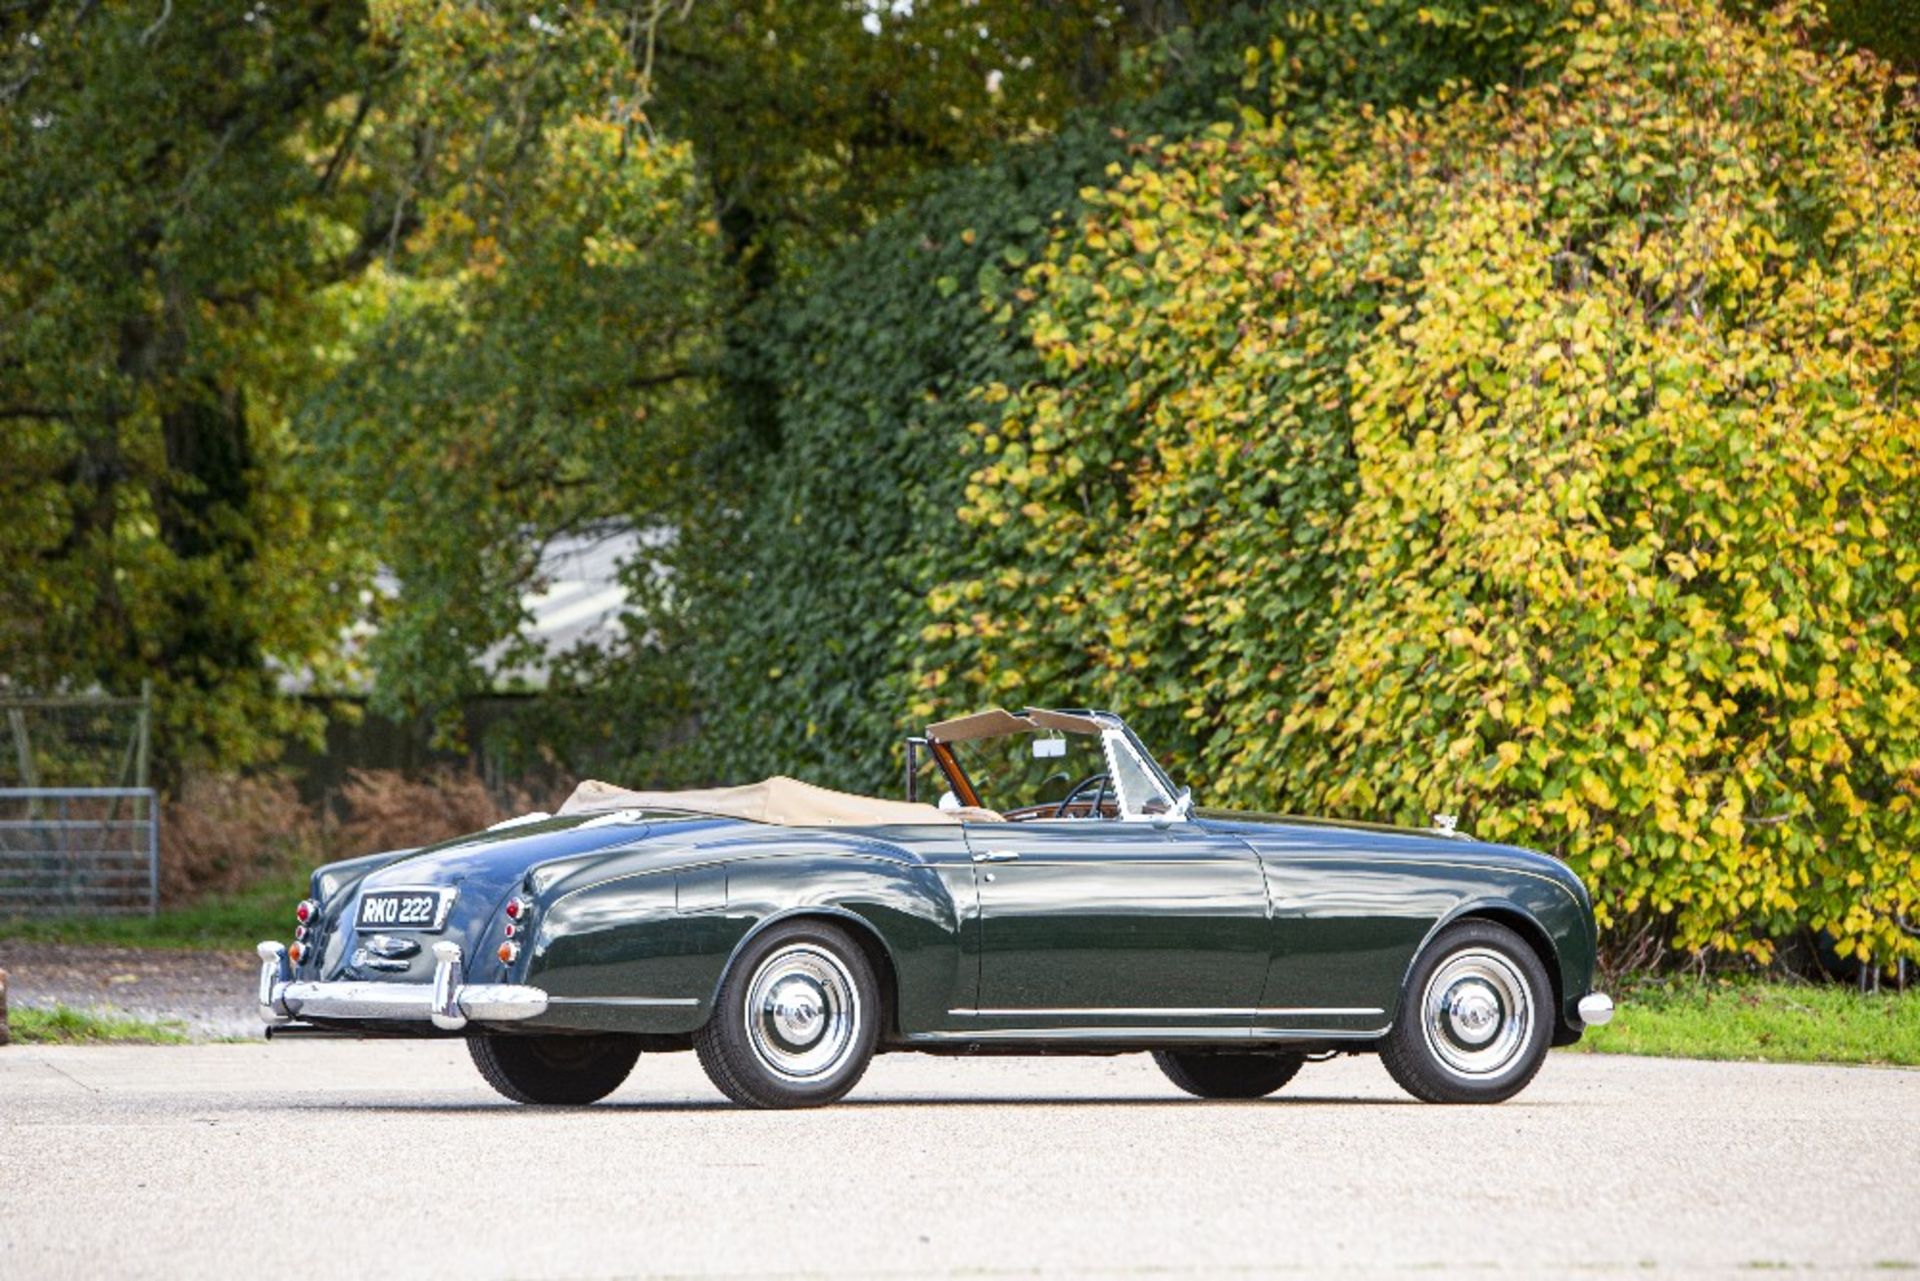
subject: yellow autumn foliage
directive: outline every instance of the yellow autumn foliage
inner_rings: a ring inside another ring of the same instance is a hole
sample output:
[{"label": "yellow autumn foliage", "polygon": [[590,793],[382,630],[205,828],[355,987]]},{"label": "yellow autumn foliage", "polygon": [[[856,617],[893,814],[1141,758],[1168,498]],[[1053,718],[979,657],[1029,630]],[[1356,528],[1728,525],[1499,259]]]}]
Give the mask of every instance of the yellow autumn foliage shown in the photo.
[{"label": "yellow autumn foliage", "polygon": [[1920,167],[1914,88],[1865,56],[1815,54],[1794,8],[1747,22],[1704,0],[1594,0],[1541,43],[1527,83],[1447,90],[1425,109],[1291,111],[1282,45],[1249,57],[1278,62],[1272,111],[1146,152],[1098,192],[1027,277],[1043,374],[979,432],[954,572],[931,596],[920,662],[924,708],[1073,695],[1135,712],[1208,802],[1412,821],[1455,810],[1474,833],[1564,856],[1594,887],[1603,924],[1657,919],[1679,947],[1769,952],[1773,940],[1811,926],[1862,957],[1920,956],[1902,921],[1920,923]]}]

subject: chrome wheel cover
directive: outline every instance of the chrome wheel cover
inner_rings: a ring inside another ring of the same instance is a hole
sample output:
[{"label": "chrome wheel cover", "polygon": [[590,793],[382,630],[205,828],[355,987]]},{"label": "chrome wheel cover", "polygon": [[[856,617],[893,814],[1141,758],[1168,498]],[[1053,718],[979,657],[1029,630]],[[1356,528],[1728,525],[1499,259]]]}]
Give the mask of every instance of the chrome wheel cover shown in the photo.
[{"label": "chrome wheel cover", "polygon": [[859,993],[851,974],[839,958],[815,944],[799,943],[777,949],[760,963],[747,988],[742,1011],[750,1045],[757,1060],[768,1071],[788,1082],[803,1083],[827,1077],[844,1065],[854,1051],[862,1015]]},{"label": "chrome wheel cover", "polygon": [[1447,956],[1428,980],[1421,1001],[1422,1026],[1427,1046],[1442,1065],[1459,1076],[1476,1079],[1498,1076],[1512,1066],[1530,1042],[1535,1018],[1533,994],[1523,974],[1506,955],[1476,946]]}]

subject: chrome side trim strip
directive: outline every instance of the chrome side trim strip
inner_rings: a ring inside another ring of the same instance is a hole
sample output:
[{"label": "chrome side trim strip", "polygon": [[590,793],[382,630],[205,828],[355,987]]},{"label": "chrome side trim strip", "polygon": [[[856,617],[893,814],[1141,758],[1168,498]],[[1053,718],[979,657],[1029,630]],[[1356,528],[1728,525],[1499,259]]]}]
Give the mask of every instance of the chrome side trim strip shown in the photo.
[{"label": "chrome side trim strip", "polygon": [[1056,1018],[1061,1017],[1182,1017],[1243,1018],[1251,1016],[1256,1012],[1250,1008],[1217,1007],[1035,1007],[1031,1008],[994,1008],[950,1009],[948,1015],[958,1017],[1015,1018],[1032,1017]]},{"label": "chrome side trim strip", "polygon": [[950,1009],[947,1014],[954,1017],[1020,1018],[1027,1017],[1199,1017],[1222,1018],[1278,1017],[1364,1017],[1385,1015],[1380,1007],[1286,1007],[1264,1008],[1204,1007],[1036,1007],[1032,1008],[996,1008]]},{"label": "chrome side trim strip", "polygon": [[1142,1041],[1160,1039],[1193,1039],[1250,1040],[1250,1029],[1244,1026],[1224,1026],[1146,1027],[1117,1025],[1102,1027],[1042,1027],[1017,1029],[995,1028],[931,1031],[910,1035],[908,1041],[957,1042],[1047,1040],[1070,1041]]},{"label": "chrome side trim strip", "polygon": [[696,1007],[699,1003],[699,998],[645,997],[558,997],[549,996],[548,1000],[549,1006],[607,1006],[630,1007]]},{"label": "chrome side trim strip", "polygon": [[1253,1039],[1281,1040],[1308,1039],[1372,1040],[1387,1035],[1391,1030],[1391,1024],[1363,1029],[1343,1028],[1255,1028],[1252,1032]]},{"label": "chrome side trim strip", "polygon": [[[1100,855],[1081,858],[1055,857],[1026,853],[1017,860],[1020,867],[1037,867],[1084,868],[1101,864],[1114,864],[1128,867],[1167,866],[1187,868],[1198,866],[1221,866],[1243,869],[1248,866],[1248,859],[1225,856],[1202,854],[1180,857],[1156,856],[1134,856],[1130,854]],[[1137,823],[1150,822],[1154,815],[1132,820],[1107,820],[1111,822],[1127,821]],[[1022,826],[1029,822],[1043,822],[1052,820],[1022,820]],[[1060,820],[1070,822],[1085,820]]]},{"label": "chrome side trim strip", "polygon": [[1370,1040],[1386,1034],[1388,1028],[1353,1029],[1293,1028],[1271,1028],[1251,1029],[1245,1026],[1198,1025],[1167,1027],[1146,1027],[1120,1025],[1096,1027],[1058,1027],[943,1030],[915,1033],[905,1038],[908,1043],[1039,1042],[1099,1043],[1112,1042],[1133,1043],[1211,1041]]}]

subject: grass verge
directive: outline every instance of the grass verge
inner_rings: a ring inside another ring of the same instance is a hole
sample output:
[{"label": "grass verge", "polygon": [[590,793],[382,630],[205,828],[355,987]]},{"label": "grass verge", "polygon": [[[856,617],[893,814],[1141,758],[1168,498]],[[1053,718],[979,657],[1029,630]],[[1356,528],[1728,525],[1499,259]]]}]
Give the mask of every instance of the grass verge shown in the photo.
[{"label": "grass verge", "polygon": [[8,1021],[12,1039],[16,1044],[91,1044],[110,1043],[181,1044],[189,1041],[184,1024],[174,1020],[148,1020],[118,1014],[57,1005],[50,1008],[15,1008],[10,1011]]},{"label": "grass verge", "polygon": [[1618,1006],[1614,1021],[1588,1032],[1577,1048],[1587,1052],[1748,1061],[1920,1065],[1920,992],[1863,994],[1848,986],[1818,986],[1775,981],[1678,979],[1637,985],[1615,995]]},{"label": "grass verge", "polygon": [[249,951],[261,940],[287,937],[292,929],[292,907],[307,894],[308,884],[306,876],[289,876],[268,881],[235,894],[212,897],[184,907],[164,910],[154,916],[54,917],[0,922],[0,941],[26,941],[168,949]]}]

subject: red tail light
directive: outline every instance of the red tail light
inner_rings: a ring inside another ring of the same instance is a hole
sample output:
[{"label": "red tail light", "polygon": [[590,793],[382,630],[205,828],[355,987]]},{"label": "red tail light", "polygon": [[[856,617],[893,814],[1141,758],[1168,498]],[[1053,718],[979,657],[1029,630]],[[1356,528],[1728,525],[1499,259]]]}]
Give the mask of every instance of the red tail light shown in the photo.
[{"label": "red tail light", "polygon": [[313,899],[307,899],[299,903],[295,910],[296,921],[302,924],[307,924],[317,914],[319,906]]},{"label": "red tail light", "polygon": [[522,921],[530,911],[531,905],[527,900],[519,896],[515,896],[509,900],[505,907],[505,914],[512,921]]}]

